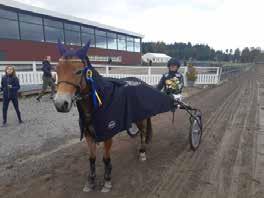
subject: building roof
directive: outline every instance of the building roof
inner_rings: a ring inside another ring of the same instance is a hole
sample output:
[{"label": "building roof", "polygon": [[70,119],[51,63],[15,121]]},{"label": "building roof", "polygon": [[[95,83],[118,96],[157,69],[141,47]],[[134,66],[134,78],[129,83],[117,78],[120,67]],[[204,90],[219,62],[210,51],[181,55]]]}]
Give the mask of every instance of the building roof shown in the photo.
[{"label": "building roof", "polygon": [[85,19],[80,18],[52,11],[37,7],[32,6],[25,4],[12,0],[0,0],[0,5],[4,5],[5,6],[14,8],[22,10],[31,12],[33,13],[45,15],[61,19],[64,19],[69,21],[76,22],[83,24],[92,26],[108,30],[112,31],[126,34],[137,37],[143,38],[145,36],[144,35],[126,30],[117,28],[115,27],[106,25],[96,22]]},{"label": "building roof", "polygon": [[159,58],[171,58],[171,57],[165,54],[159,53],[147,53],[142,56],[149,56]]}]

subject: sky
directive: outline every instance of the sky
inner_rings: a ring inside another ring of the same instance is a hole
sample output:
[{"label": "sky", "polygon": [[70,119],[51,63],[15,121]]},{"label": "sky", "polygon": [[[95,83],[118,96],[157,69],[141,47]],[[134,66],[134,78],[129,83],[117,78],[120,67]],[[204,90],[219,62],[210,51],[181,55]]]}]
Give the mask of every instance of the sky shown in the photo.
[{"label": "sky", "polygon": [[263,23],[264,15],[264,0],[62,0],[16,0],[24,3],[62,13],[79,17],[139,33],[145,35],[143,42],[152,41],[163,41],[167,43],[182,42],[196,44],[207,44],[215,49],[220,50],[250,47],[260,47],[264,50],[264,27]]}]

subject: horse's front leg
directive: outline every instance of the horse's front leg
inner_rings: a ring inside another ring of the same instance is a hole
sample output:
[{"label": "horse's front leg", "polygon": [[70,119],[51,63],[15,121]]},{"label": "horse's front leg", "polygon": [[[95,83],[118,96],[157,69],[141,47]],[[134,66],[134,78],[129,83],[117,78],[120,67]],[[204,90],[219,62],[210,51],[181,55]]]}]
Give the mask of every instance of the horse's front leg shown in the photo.
[{"label": "horse's front leg", "polygon": [[88,181],[86,183],[84,188],[83,189],[84,192],[89,192],[95,189],[96,183],[96,164],[95,166],[96,158],[96,145],[93,139],[89,136],[88,137],[87,135],[86,140],[90,153],[89,162],[90,160],[90,172],[88,177]]},{"label": "horse's front leg", "polygon": [[112,167],[110,154],[112,143],[112,139],[111,139],[104,141],[104,155],[103,160],[105,168],[104,177],[104,185],[101,191],[102,192],[107,192],[111,191],[112,187],[111,179],[111,175]]}]

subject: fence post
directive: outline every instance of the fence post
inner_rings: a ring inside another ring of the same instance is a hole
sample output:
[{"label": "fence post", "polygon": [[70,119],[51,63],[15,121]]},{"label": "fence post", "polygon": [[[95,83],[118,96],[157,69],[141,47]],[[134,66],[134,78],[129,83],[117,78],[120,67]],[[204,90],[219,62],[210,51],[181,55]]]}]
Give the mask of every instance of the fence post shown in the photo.
[{"label": "fence post", "polygon": [[217,77],[218,82],[215,83],[220,84],[222,71],[222,67],[218,67],[217,72],[218,79]]},{"label": "fence post", "polygon": [[37,84],[38,79],[37,76],[37,68],[36,61],[34,61],[32,62],[33,76],[33,84]]},{"label": "fence post", "polygon": [[148,67],[148,75],[151,76],[151,67]]},{"label": "fence post", "polygon": [[106,65],[106,77],[110,76],[109,75],[109,65]]},{"label": "fence post", "polygon": [[35,73],[37,71],[36,62],[37,61],[33,61],[32,64],[33,72]]},{"label": "fence post", "polygon": [[187,87],[188,86],[187,81],[187,77],[186,73],[187,75],[187,70],[188,68],[186,66],[182,68],[184,68],[184,75],[183,73],[184,77],[184,85]]}]

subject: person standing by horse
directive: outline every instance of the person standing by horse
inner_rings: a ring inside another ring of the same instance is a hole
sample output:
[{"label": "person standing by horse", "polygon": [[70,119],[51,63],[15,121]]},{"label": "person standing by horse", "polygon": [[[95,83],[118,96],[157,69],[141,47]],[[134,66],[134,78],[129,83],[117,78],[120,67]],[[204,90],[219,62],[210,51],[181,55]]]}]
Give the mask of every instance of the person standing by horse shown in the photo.
[{"label": "person standing by horse", "polygon": [[55,93],[55,84],[54,80],[52,76],[52,67],[50,63],[51,59],[50,55],[49,57],[48,55],[43,62],[42,65],[43,77],[42,75],[43,82],[42,89],[37,98],[36,98],[39,102],[43,95],[44,96],[46,91],[49,85],[51,88],[51,94],[50,99],[53,99],[53,97]]},{"label": "person standing by horse", "polygon": [[172,96],[175,100],[177,96],[177,95],[182,93],[182,90],[184,86],[184,79],[182,74],[178,71],[180,67],[181,63],[177,59],[173,58],[171,58],[168,62],[167,66],[169,71],[167,73],[163,74],[162,78],[160,80],[159,84],[157,85],[157,89],[162,90],[168,95]]},{"label": "person standing by horse", "polygon": [[18,98],[18,91],[20,88],[19,80],[16,76],[15,68],[12,66],[7,66],[5,69],[5,74],[2,78],[1,83],[1,87],[0,91],[3,91],[3,126],[6,126],[7,120],[7,114],[9,103],[11,100],[13,104],[18,118],[19,123],[23,123],[22,119],[21,118],[21,114],[19,109]]}]

